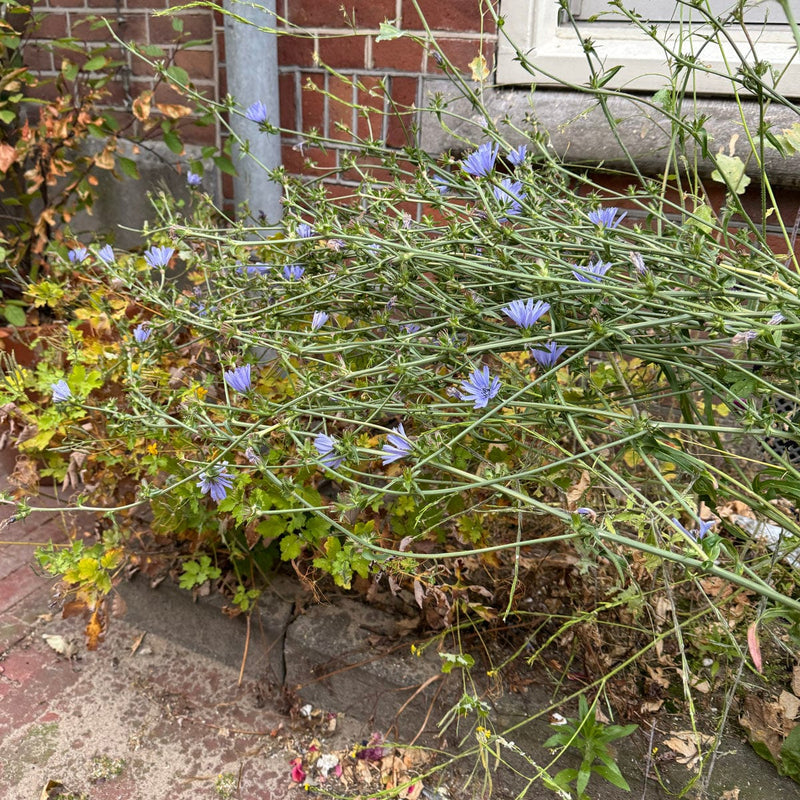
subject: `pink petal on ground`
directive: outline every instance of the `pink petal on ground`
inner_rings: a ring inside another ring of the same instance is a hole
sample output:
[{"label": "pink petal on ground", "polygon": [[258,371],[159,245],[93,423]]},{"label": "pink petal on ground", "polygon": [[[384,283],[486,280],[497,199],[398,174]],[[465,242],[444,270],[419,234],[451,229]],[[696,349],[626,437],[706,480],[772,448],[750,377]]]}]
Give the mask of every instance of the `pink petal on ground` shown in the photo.
[{"label": "pink petal on ground", "polygon": [[762,658],[757,631],[757,623],[753,622],[748,628],[747,635],[748,648],[755,667],[759,673],[763,672],[762,665]]},{"label": "pink petal on ground", "polygon": [[291,777],[294,782],[301,783],[305,781],[306,775],[302,767],[302,760],[299,758],[295,758],[289,763],[292,767]]}]

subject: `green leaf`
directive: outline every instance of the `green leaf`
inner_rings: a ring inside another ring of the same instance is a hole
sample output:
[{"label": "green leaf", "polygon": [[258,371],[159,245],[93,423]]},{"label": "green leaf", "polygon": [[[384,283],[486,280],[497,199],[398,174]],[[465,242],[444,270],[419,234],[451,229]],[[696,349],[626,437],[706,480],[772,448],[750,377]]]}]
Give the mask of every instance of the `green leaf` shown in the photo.
[{"label": "green leaf", "polygon": [[576,781],[576,790],[579,795],[583,795],[591,777],[591,769],[589,764],[585,761],[584,761],[579,769]]},{"label": "green leaf", "polygon": [[715,216],[713,211],[709,205],[703,203],[694,208],[692,217],[688,219],[688,224],[696,228],[706,234],[710,234],[715,220]]},{"label": "green leaf", "polygon": [[393,24],[388,21],[385,21],[379,24],[379,33],[374,40],[378,42],[394,40],[403,36],[402,31]]},{"label": "green leaf", "polygon": [[180,138],[175,131],[171,129],[164,131],[163,138],[166,145],[172,152],[178,155],[182,154],[184,150],[183,144]]},{"label": "green leaf", "polygon": [[5,304],[2,308],[2,312],[8,323],[17,327],[23,327],[26,323],[26,315],[24,309],[17,305],[9,304]]},{"label": "green leaf", "polygon": [[744,162],[737,156],[729,156],[723,153],[721,153],[716,156],[717,169],[713,170],[711,176],[713,180],[727,184],[736,194],[742,194],[751,182],[751,179],[744,173],[745,167]]},{"label": "green leaf", "polygon": [[439,653],[442,662],[441,669],[443,674],[449,674],[454,667],[466,668],[468,669],[474,666],[474,658],[468,654],[463,654]]},{"label": "green leaf", "polygon": [[280,542],[281,560],[286,561],[294,560],[299,557],[303,548],[302,540],[296,535],[290,534],[282,538]]},{"label": "green leaf", "polygon": [[213,161],[219,170],[227,174],[235,176],[237,173],[233,164],[229,158],[221,155],[213,157]]},{"label": "green leaf", "polygon": [[0,110],[0,121],[6,124],[13,122],[16,118],[15,112],[8,110]]},{"label": "green leaf", "polygon": [[94,72],[98,71],[104,67],[109,63],[109,59],[101,54],[90,59],[84,63],[83,68],[84,72]]},{"label": "green leaf", "polygon": [[155,45],[146,45],[137,47],[142,54],[151,58],[165,58],[166,56],[164,51],[159,47]]},{"label": "green leaf", "polygon": [[598,764],[593,767],[593,771],[602,778],[613,785],[626,791],[630,791],[629,785],[621,773],[617,765],[610,765]]},{"label": "green leaf", "polygon": [[139,174],[138,167],[135,161],[126,157],[117,155],[117,163],[124,175],[134,179],[139,179],[140,175]]},{"label": "green leaf", "polygon": [[67,60],[66,59],[63,63],[61,71],[64,77],[69,81],[74,81],[77,77],[79,70],[79,68],[77,64]]},{"label": "green leaf", "polygon": [[781,774],[788,776],[800,784],[800,725],[796,725],[792,730],[784,741],[780,751],[781,761],[781,766],[780,770]]},{"label": "green leaf", "polygon": [[190,79],[188,73],[182,68],[175,65],[171,65],[166,69],[165,73],[168,79],[175,83],[185,86],[190,84]]}]

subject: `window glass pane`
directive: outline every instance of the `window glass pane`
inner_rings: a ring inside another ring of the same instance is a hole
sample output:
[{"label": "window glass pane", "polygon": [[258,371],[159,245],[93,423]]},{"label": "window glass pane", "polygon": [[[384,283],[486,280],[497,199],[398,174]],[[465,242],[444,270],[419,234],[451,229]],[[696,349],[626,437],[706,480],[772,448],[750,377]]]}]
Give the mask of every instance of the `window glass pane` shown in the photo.
[{"label": "window glass pane", "polygon": [[[677,3],[673,0],[630,0],[625,2],[626,7],[640,14],[643,20],[652,23],[666,23],[693,18],[699,20],[703,18],[702,14],[687,4]],[[615,7],[609,5],[608,0],[570,0],[570,8],[575,19],[586,20],[600,14],[595,24],[619,24],[624,21]],[[745,5],[744,20],[752,25],[787,25],[786,18],[777,0],[763,0],[757,3],[752,2]],[[709,0],[708,5],[715,15],[728,15],[736,4],[730,0]],[[800,0],[790,0],[789,5],[795,19],[800,21]],[[562,14],[560,25],[569,24]]]}]

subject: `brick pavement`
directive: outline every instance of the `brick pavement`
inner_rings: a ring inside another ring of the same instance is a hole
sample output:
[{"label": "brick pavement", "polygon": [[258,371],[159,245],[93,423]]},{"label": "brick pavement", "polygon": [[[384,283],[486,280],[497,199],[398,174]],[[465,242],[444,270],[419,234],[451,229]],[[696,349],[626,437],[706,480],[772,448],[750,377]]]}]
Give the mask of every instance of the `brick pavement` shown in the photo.
[{"label": "brick pavement", "polygon": [[[287,720],[259,700],[252,680],[239,685],[237,670],[123,621],[114,620],[112,632],[97,652],[87,652],[78,619],[62,620],[50,605],[53,580],[34,569],[35,544],[66,541],[68,531],[91,527],[91,520],[41,511],[0,531],[0,800],[39,800],[46,786],[61,784],[74,800],[182,800],[223,797],[220,780],[239,786],[231,797],[269,800],[305,794],[291,782],[289,761],[296,755],[294,733],[287,728]],[[14,455],[0,451],[0,489],[7,489]],[[57,636],[76,652],[71,658],[58,654],[42,637]],[[2,507],[0,521],[11,516],[11,507]]]}]

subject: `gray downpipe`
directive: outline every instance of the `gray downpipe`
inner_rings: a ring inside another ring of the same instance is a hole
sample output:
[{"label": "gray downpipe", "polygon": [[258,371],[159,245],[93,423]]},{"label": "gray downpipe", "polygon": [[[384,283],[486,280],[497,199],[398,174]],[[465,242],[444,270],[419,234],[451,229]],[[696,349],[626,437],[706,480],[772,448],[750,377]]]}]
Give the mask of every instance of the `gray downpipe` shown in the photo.
[{"label": "gray downpipe", "polygon": [[[278,126],[280,118],[278,79],[277,39],[275,34],[266,32],[258,28],[275,29],[275,0],[263,0],[259,3],[241,2],[237,0],[224,0],[224,9],[232,14],[247,20],[248,24],[237,20],[226,14],[224,24],[228,93],[235,99],[237,108],[242,111],[256,101],[262,101],[267,109],[269,123]],[[248,140],[251,156],[240,160],[234,151],[234,161],[238,174],[234,179],[234,199],[237,206],[245,201],[256,218],[262,218],[267,226],[276,225],[282,217],[281,185],[268,179],[263,168],[272,169],[281,166],[281,136],[262,132],[257,124],[238,114],[232,114],[230,122],[233,129],[242,140]]]}]

